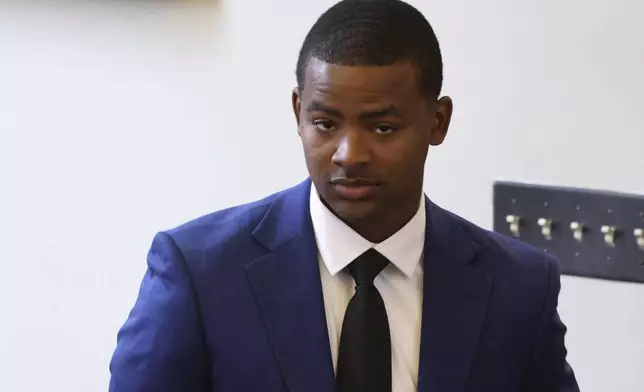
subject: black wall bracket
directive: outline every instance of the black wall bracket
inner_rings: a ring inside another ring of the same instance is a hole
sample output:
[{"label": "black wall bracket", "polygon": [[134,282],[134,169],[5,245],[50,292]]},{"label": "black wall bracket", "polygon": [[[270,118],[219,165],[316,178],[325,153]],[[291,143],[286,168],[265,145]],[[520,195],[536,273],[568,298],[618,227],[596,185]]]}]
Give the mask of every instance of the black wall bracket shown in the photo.
[{"label": "black wall bracket", "polygon": [[574,188],[535,185],[512,182],[495,182],[494,187],[494,231],[514,237],[527,243],[545,250],[560,259],[562,274],[614,280],[644,283],[644,196]]}]

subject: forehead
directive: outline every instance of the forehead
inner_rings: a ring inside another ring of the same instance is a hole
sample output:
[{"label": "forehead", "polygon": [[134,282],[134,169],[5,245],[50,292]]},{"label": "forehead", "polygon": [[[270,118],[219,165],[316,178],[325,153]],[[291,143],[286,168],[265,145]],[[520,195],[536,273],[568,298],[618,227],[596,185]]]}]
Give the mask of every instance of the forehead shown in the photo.
[{"label": "forehead", "polygon": [[357,101],[378,101],[382,100],[395,101],[401,104],[407,104],[416,103],[423,98],[418,84],[419,76],[417,69],[412,63],[405,62],[384,66],[346,66],[327,63],[312,57],[307,66],[303,90],[304,99],[339,99]]}]

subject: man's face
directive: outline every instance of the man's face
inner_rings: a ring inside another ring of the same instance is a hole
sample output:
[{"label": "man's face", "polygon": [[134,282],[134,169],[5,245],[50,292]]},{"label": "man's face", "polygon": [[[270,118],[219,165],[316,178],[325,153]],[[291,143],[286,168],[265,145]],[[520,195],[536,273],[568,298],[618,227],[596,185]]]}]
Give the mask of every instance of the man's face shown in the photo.
[{"label": "man's face", "polygon": [[388,66],[342,66],[330,64],[312,58],[308,65],[304,84],[301,91],[296,88],[293,93],[293,104],[309,174],[323,200],[335,214],[348,223],[369,221],[373,222],[392,214],[415,212],[422,195],[424,167],[429,146],[441,144],[445,137],[451,113],[451,101],[447,98],[437,101],[422,95],[419,86],[419,75],[415,65],[406,62]]}]

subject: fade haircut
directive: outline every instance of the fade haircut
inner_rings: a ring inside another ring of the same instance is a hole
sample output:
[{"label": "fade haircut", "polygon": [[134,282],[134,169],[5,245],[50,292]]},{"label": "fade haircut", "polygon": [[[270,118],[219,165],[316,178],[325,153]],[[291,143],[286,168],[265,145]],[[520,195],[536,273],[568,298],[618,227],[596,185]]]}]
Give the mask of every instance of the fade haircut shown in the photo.
[{"label": "fade haircut", "polygon": [[311,57],[327,63],[344,66],[385,66],[407,61],[413,63],[419,71],[419,87],[422,93],[435,98],[440,95],[443,79],[443,69],[442,56],[437,38],[430,24],[422,14],[412,6],[400,0],[344,0],[337,3],[320,16],[307,35],[300,51],[296,71],[297,82],[300,92],[304,85],[306,68]]}]

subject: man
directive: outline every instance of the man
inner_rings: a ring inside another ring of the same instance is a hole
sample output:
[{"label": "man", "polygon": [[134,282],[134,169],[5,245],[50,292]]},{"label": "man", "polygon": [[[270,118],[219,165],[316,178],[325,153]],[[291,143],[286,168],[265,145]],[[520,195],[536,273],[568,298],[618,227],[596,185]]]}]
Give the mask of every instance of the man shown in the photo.
[{"label": "man", "polygon": [[111,366],[111,392],[268,392],[379,391],[412,392],[578,392],[572,370],[566,362],[565,328],[557,315],[560,272],[556,260],[536,249],[481,229],[432,203],[423,196],[424,167],[429,147],[443,143],[452,113],[452,100],[441,96],[442,57],[432,28],[416,9],[398,0],[344,0],[322,15],[305,39],[297,65],[297,81],[292,100],[310,179],[258,202],[221,211],[160,234],[154,239],[138,300],[121,331]]}]

